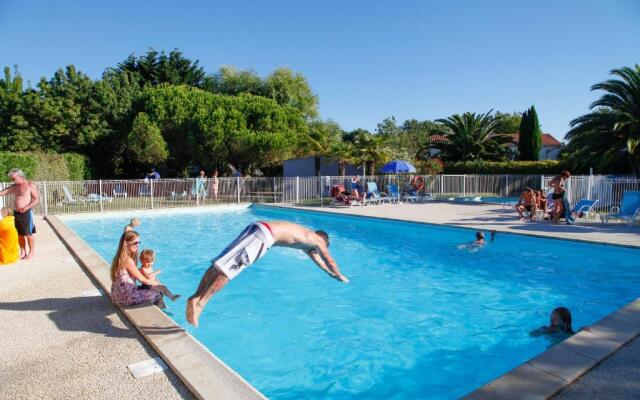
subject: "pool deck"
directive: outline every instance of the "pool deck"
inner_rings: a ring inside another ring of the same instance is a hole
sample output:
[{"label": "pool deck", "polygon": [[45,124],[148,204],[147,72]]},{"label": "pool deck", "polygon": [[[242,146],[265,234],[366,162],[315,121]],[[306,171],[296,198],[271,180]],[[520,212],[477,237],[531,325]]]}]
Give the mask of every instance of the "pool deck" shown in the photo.
[{"label": "pool deck", "polygon": [[[553,398],[559,400],[588,399],[637,399],[640,391],[640,298],[593,324],[590,331],[582,331],[468,395],[466,399],[544,399]],[[605,225],[598,222],[579,220],[575,225],[553,224],[549,221],[529,222],[519,222],[517,215],[511,208],[493,204],[464,204],[444,202],[429,202],[344,207],[294,207],[300,209],[379,218],[463,227],[478,230],[489,230],[494,229],[498,232],[532,235],[542,237],[621,245],[640,248],[640,227],[631,227],[617,223]]]},{"label": "pool deck", "polygon": [[[0,399],[63,398],[147,398],[151,399],[206,398],[265,398],[205,349],[154,306],[122,310],[114,307],[105,295],[99,296],[89,294],[106,286],[106,263],[54,217],[50,222],[66,241],[66,247],[47,222],[38,220],[38,254],[36,259],[0,267],[0,341]],[[593,325],[592,332],[582,332],[472,393],[470,399],[526,398],[537,399],[549,398],[563,388],[557,399],[598,398],[632,399],[640,392],[640,299]],[[513,212],[499,205],[432,203],[422,204],[401,204],[345,208],[311,207],[295,207],[302,209],[430,223],[549,237],[619,244],[640,248],[640,229],[617,224],[605,226],[581,222],[573,226],[518,222]],[[171,369],[140,379],[134,379],[126,365],[158,356],[163,357]],[[591,369],[572,386],[567,385]],[[214,366],[205,372],[202,365]]]}]

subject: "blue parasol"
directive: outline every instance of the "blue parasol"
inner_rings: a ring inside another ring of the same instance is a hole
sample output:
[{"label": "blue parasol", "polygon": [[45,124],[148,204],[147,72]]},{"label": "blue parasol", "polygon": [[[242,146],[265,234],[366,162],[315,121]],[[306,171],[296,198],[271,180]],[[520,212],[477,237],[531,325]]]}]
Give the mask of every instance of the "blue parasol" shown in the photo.
[{"label": "blue parasol", "polygon": [[396,173],[394,174],[403,173],[415,173],[416,169],[413,165],[405,161],[401,160],[394,160],[387,163],[378,170],[382,173]]}]

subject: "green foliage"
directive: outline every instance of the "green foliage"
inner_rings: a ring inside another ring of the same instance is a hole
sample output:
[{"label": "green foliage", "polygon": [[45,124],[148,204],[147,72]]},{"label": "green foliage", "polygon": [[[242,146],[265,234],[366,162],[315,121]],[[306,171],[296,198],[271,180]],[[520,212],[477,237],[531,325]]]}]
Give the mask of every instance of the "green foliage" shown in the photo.
[{"label": "green foliage", "polygon": [[533,161],[511,161],[495,162],[489,161],[475,160],[469,161],[445,163],[444,169],[444,173],[449,174],[556,174],[567,167],[557,160]]},{"label": "green foliage", "polygon": [[495,129],[495,133],[505,134],[509,134],[518,133],[520,126],[522,118],[522,113],[517,112],[507,113],[498,112],[495,113],[494,117],[498,122]]},{"label": "green foliage", "polygon": [[293,107],[299,110],[305,119],[311,119],[317,117],[318,113],[317,109],[318,103],[318,98],[311,90],[305,78],[300,74],[292,71],[286,68],[278,68],[271,74],[266,79],[264,83],[264,91],[263,95],[276,101],[279,105]]},{"label": "green foliage", "polygon": [[597,172],[626,172],[630,170],[640,179],[640,152],[636,143],[640,138],[640,66],[636,64],[634,68],[628,67],[612,70],[611,74],[619,78],[606,81],[592,86],[591,90],[603,90],[607,93],[590,105],[591,112],[575,119],[570,123],[571,129],[565,137],[569,142],[563,154],[564,159],[575,169],[584,170],[591,166],[595,167]]},{"label": "green foliage", "polygon": [[128,148],[135,160],[142,164],[148,165],[152,165],[163,162],[168,158],[169,153],[167,149],[167,145],[157,125],[151,121],[145,113],[139,113],[133,123],[133,127],[128,137]]},{"label": "green foliage", "polygon": [[204,69],[198,66],[198,59],[194,62],[182,56],[182,54],[179,50],[175,49],[166,55],[164,51],[159,53],[152,48],[144,55],[136,58],[133,53],[126,59],[118,64],[116,70],[118,72],[130,72],[139,76],[143,84],[157,85],[164,83],[179,85],[183,84],[196,87],[202,87],[205,77]]},{"label": "green foliage", "polygon": [[438,130],[445,137],[445,141],[435,143],[433,147],[441,150],[441,157],[446,161],[466,161],[479,160],[502,161],[506,160],[510,154],[510,150],[506,145],[512,141],[511,137],[494,133],[499,121],[489,113],[477,114],[468,112],[461,115],[456,114],[446,119],[436,120],[444,126]]},{"label": "green foliage", "polygon": [[540,126],[535,108],[533,105],[531,108],[524,112],[521,119],[521,123],[519,129],[519,144],[518,142],[519,158],[522,161],[535,161],[539,159],[540,150],[542,146],[541,141],[541,133]]},{"label": "green foliage", "polygon": [[145,112],[151,121],[158,126],[170,150],[170,156],[167,161],[168,168],[173,171],[186,171],[191,165],[224,165],[230,163],[245,170],[276,164],[291,156],[298,143],[298,133],[307,130],[299,112],[291,107],[283,107],[266,98],[244,94],[236,96],[221,96],[198,89],[184,86],[160,85],[146,88],[142,96]]},{"label": "green foliage", "polygon": [[254,71],[240,71],[232,67],[222,67],[216,74],[206,77],[203,88],[204,89],[213,93],[227,95],[236,95],[243,93],[257,95],[263,95],[265,90],[263,81]]},{"label": "green foliage", "polygon": [[67,180],[80,180],[90,178],[87,166],[86,158],[82,155],[70,153],[60,154],[54,154],[34,152],[17,153],[15,152],[0,152],[0,181],[9,181],[7,174],[12,168],[19,168],[23,170],[28,179],[36,181]]}]

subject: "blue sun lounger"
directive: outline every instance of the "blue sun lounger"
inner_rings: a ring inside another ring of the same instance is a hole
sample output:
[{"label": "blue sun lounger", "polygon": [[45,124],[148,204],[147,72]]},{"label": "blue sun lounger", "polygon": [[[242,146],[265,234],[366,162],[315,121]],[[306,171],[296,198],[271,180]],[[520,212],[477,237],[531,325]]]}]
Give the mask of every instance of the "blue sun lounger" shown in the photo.
[{"label": "blue sun lounger", "polygon": [[613,208],[613,212],[605,215],[602,221],[604,223],[608,223],[610,219],[624,220],[628,225],[632,225],[636,223],[640,214],[640,192],[624,192],[620,207],[614,206]]}]

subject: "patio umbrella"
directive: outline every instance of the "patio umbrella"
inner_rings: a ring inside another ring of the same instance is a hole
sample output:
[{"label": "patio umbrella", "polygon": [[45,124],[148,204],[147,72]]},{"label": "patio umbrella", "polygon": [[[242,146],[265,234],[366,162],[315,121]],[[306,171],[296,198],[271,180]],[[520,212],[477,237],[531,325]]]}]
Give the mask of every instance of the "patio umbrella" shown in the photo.
[{"label": "patio umbrella", "polygon": [[401,160],[394,160],[387,163],[381,167],[379,171],[382,173],[389,173],[389,174],[393,173],[397,174],[402,173],[415,173],[416,169],[413,165],[405,161]]}]

